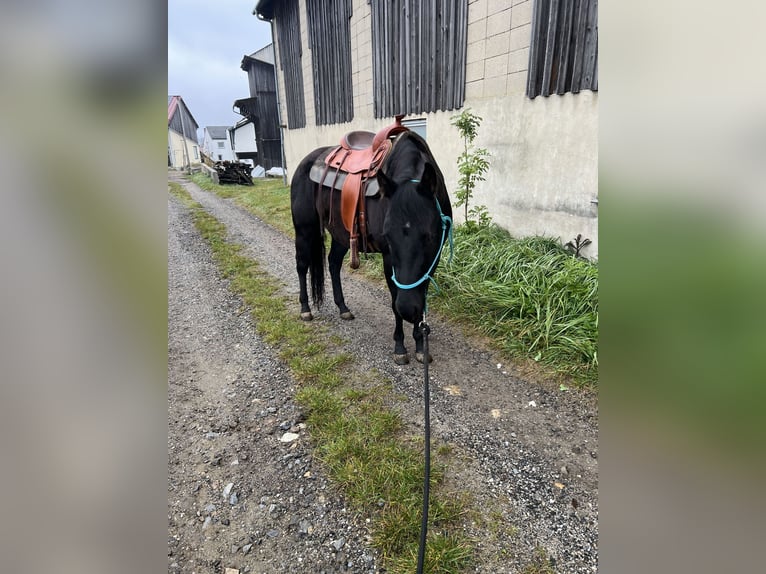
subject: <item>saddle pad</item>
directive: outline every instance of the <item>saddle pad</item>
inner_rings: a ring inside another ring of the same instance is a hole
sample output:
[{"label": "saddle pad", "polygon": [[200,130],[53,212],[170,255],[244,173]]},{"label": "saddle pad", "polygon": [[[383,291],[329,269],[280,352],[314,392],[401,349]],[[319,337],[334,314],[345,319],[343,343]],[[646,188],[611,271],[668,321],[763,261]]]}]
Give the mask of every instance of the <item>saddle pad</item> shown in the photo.
[{"label": "saddle pad", "polygon": [[[326,169],[325,159],[333,150],[331,149],[319,156],[315,161],[311,168],[309,175],[312,182],[321,183],[325,186],[332,188],[334,183],[334,189],[341,190],[347,175],[344,171],[333,168]],[[379,187],[376,177],[368,180],[365,192],[365,196],[370,197],[376,196],[379,191]],[[322,176],[326,171],[325,178],[323,182],[321,180]]]}]

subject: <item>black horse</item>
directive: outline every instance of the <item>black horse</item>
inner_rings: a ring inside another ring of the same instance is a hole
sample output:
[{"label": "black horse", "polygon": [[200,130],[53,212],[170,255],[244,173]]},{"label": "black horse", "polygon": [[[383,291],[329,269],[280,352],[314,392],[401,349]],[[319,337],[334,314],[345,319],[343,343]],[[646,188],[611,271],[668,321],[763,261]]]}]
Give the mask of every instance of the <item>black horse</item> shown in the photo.
[{"label": "black horse", "polygon": [[[386,281],[391,294],[395,323],[394,338],[394,360],[400,365],[410,361],[404,342],[403,320],[412,323],[418,361],[424,361],[422,336],[419,326],[423,319],[427,292],[432,275],[438,263],[444,243],[451,234],[452,210],[442,174],[425,141],[413,132],[407,131],[397,136],[392,149],[376,175],[380,191],[375,197],[366,197],[367,233],[360,243],[369,252],[382,254]],[[325,228],[330,232],[332,241],[328,260],[334,299],[343,319],[354,319],[344,300],[340,277],[341,265],[350,245],[350,235],[343,225],[340,214],[340,192],[310,181],[310,171],[317,158],[331,148],[320,148],[310,153],[299,165],[292,179],[291,190],[291,208],[295,234],[296,259],[300,288],[301,319],[312,320],[307,291],[307,274],[310,269],[312,298],[316,307],[322,304],[324,293]]]}]

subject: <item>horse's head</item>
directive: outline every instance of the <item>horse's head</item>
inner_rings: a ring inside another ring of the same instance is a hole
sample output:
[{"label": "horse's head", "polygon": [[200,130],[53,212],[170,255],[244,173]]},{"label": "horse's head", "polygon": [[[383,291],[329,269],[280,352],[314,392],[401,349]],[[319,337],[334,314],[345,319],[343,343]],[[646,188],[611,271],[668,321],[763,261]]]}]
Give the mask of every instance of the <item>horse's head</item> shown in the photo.
[{"label": "horse's head", "polygon": [[[397,288],[394,306],[403,319],[413,324],[421,320],[423,314],[428,285],[438,263],[448,219],[442,211],[443,206],[450,216],[451,211],[442,176],[430,161],[421,161],[415,169],[415,174],[405,174],[399,177],[388,175],[380,171],[377,176],[382,195],[390,201],[385,218],[383,232],[389,248],[389,259],[392,269],[386,269],[387,277],[391,272]],[[437,196],[441,198],[442,205],[437,201]]]}]

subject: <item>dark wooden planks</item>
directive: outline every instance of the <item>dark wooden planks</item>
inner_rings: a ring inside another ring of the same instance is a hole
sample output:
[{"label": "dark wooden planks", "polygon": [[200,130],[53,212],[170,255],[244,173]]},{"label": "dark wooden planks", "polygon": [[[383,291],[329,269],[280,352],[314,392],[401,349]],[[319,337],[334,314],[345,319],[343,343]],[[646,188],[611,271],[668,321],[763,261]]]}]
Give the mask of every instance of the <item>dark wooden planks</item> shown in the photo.
[{"label": "dark wooden planks", "polygon": [[310,47],[312,55],[312,75],[313,81],[316,125],[324,125],[348,122],[353,119],[353,81],[352,77],[350,20],[352,13],[351,0],[313,0],[306,3]]},{"label": "dark wooden planks", "polygon": [[547,96],[553,93],[562,94],[566,92],[577,93],[583,89],[598,90],[598,0],[535,0],[532,22],[532,36],[527,85],[527,94],[531,99],[539,95]]},{"label": "dark wooden planks", "polygon": [[465,93],[465,74],[468,0],[371,0],[374,98],[375,117],[389,117],[397,114],[420,113],[441,110],[450,110],[462,107]]},{"label": "dark wooden planks", "polygon": [[548,13],[547,32],[547,36],[544,51],[542,89],[541,93],[544,97],[550,95],[551,74],[553,70],[554,53],[556,46],[556,36],[555,32],[558,24],[558,16],[559,0],[550,0],[550,8]]},{"label": "dark wooden planks", "polygon": [[562,21],[559,27],[559,51],[557,60],[555,81],[556,85],[555,91],[558,95],[566,92],[566,86],[571,84],[571,67],[570,63],[571,43],[569,40],[571,38],[573,26],[574,2],[564,2],[561,15]]},{"label": "dark wooden planks", "polygon": [[303,128],[306,124],[302,62],[302,50],[301,46],[299,8],[298,0],[287,0],[274,5],[274,16],[277,28],[280,62],[285,84],[285,101],[287,112],[289,129]]}]

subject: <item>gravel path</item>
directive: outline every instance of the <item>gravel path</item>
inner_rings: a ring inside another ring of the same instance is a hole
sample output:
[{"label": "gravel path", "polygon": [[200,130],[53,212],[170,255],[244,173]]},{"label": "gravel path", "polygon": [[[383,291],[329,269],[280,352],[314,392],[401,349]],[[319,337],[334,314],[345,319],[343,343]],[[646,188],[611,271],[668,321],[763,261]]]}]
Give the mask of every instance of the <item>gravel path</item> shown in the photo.
[{"label": "gravel path", "polygon": [[[379,572],[375,554],[366,544],[365,520],[346,509],[342,497],[314,466],[299,408],[292,401],[296,385],[270,348],[259,339],[239,299],[228,292],[186,210],[171,197],[168,209],[169,303],[168,556],[169,572],[221,572],[230,567],[246,572]],[[595,397],[520,380],[513,369],[439,317],[430,316],[432,440],[451,445],[455,456],[446,479],[455,487],[469,493],[492,526],[488,531],[481,521],[466,519],[465,530],[476,539],[476,573],[519,573],[538,547],[546,550],[559,574],[597,572],[598,456],[597,408]],[[391,358],[393,322],[388,291],[356,277],[344,266],[344,293],[356,320],[342,322],[332,301],[315,313],[316,321],[340,336],[365,370],[376,369],[392,380],[395,391],[406,398],[397,406],[414,433],[422,434],[422,365],[396,366]],[[235,205],[173,175],[206,210],[227,226],[231,240],[245,246],[246,253],[284,284],[297,318],[299,311],[292,241]],[[279,442],[285,431],[300,435],[293,443]]]}]

